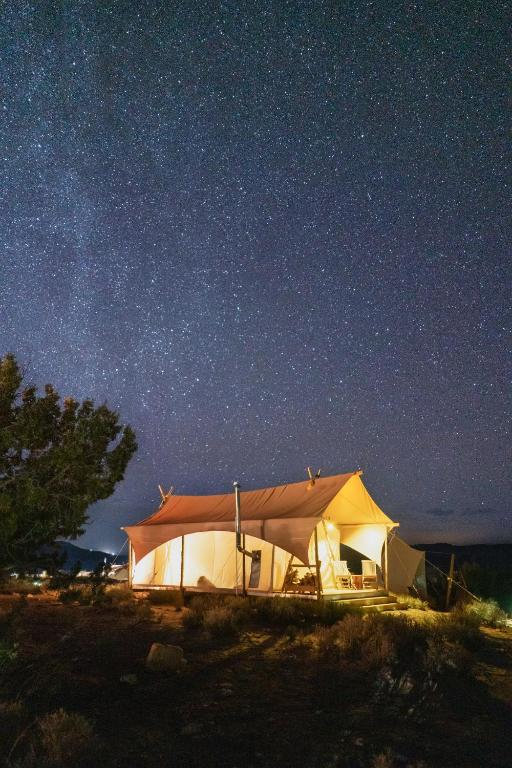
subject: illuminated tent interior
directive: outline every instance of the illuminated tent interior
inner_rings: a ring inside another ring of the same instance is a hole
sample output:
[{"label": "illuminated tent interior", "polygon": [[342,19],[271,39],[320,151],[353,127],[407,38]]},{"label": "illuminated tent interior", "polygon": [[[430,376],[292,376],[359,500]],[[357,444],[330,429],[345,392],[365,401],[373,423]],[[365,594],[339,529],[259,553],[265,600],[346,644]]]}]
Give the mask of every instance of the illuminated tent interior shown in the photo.
[{"label": "illuminated tent interior", "polygon": [[[168,495],[154,514],[136,525],[125,527],[130,543],[129,582],[136,588],[182,588],[199,591],[246,591],[253,594],[300,593],[321,596],[356,589],[375,589],[385,587],[391,582],[391,568],[401,566],[400,575],[395,581],[407,581],[406,571],[400,561],[408,561],[404,552],[388,561],[388,533],[398,525],[385,515],[370,496],[361,479],[360,471],[328,477],[312,478],[303,482],[240,493],[241,547],[237,548],[235,520],[235,494],[200,496]],[[359,552],[370,565],[366,567],[370,574],[368,580],[361,574],[344,575],[340,552],[341,544]]]}]

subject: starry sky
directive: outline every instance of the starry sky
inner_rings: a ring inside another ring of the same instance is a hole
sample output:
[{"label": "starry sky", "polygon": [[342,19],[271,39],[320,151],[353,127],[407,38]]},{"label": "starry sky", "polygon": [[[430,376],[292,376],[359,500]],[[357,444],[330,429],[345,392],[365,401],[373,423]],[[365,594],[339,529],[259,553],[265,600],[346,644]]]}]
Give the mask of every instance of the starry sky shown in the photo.
[{"label": "starry sky", "polygon": [[227,492],[236,477],[247,489],[304,479],[308,463],[328,474],[363,468],[365,483],[383,509],[401,523],[402,535],[411,542],[450,541],[454,543],[512,541],[510,488],[511,363],[510,154],[506,100],[510,88],[507,4],[488,0],[438,3],[296,0],[107,2],[22,0],[1,6],[0,354],[13,350],[35,383],[53,382],[62,394],[108,402],[136,429],[140,447],[115,495],[92,510],[92,523],[79,544],[115,551],[124,542],[119,526],[140,520],[159,504],[158,482],[184,493]]}]

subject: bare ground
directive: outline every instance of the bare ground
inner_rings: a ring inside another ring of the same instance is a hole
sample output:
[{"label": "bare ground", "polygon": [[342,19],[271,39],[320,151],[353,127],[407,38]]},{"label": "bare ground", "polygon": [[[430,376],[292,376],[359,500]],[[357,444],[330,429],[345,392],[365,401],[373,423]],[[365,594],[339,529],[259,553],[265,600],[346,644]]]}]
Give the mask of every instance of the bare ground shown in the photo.
[{"label": "bare ground", "polygon": [[[182,629],[181,614],[171,607],[154,607],[152,618],[141,620],[112,610],[59,603],[53,594],[28,598],[20,617],[17,637],[19,658],[15,669],[0,685],[0,701],[20,701],[24,710],[14,725],[0,716],[0,756],[12,766],[40,716],[61,707],[81,713],[93,722],[100,744],[100,756],[91,757],[91,765],[131,768],[218,766],[223,768],[273,766],[309,766],[313,768],[423,766],[427,768],[506,768],[512,765],[512,630],[486,630],[486,644],[478,651],[476,673],[461,679],[437,701],[412,717],[375,699],[367,682],[348,668],[339,676],[327,667],[307,662],[279,630],[248,632],[239,640],[216,645]],[[144,663],[152,642],[174,643],[183,646],[188,664],[181,674],[148,673]],[[20,599],[14,596],[0,596],[0,616]]]}]

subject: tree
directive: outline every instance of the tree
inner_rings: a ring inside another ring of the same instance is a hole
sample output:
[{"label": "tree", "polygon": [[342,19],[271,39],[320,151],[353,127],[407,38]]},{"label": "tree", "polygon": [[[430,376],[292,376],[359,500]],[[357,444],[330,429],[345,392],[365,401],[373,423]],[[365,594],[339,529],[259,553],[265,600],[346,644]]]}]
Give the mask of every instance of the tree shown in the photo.
[{"label": "tree", "polygon": [[37,560],[42,547],[52,543],[58,538],[75,538],[83,532],[88,507],[98,500],[108,498],[122,479],[128,462],[138,447],[132,428],[119,424],[119,415],[104,404],[96,408],[89,398],[80,403],[72,398],[62,399],[51,385],[45,385],[44,395],[39,395],[35,386],[24,386],[23,374],[13,354],[0,357],[0,568],[22,567]]}]

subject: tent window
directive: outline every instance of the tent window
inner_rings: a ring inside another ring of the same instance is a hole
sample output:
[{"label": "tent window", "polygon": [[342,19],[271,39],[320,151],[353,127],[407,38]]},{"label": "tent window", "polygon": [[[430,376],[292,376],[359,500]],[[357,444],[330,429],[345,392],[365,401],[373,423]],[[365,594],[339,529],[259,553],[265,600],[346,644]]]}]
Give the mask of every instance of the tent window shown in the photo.
[{"label": "tent window", "polygon": [[252,552],[253,556],[251,560],[251,567],[249,584],[249,588],[255,589],[259,586],[261,571],[261,550],[253,550]]}]

